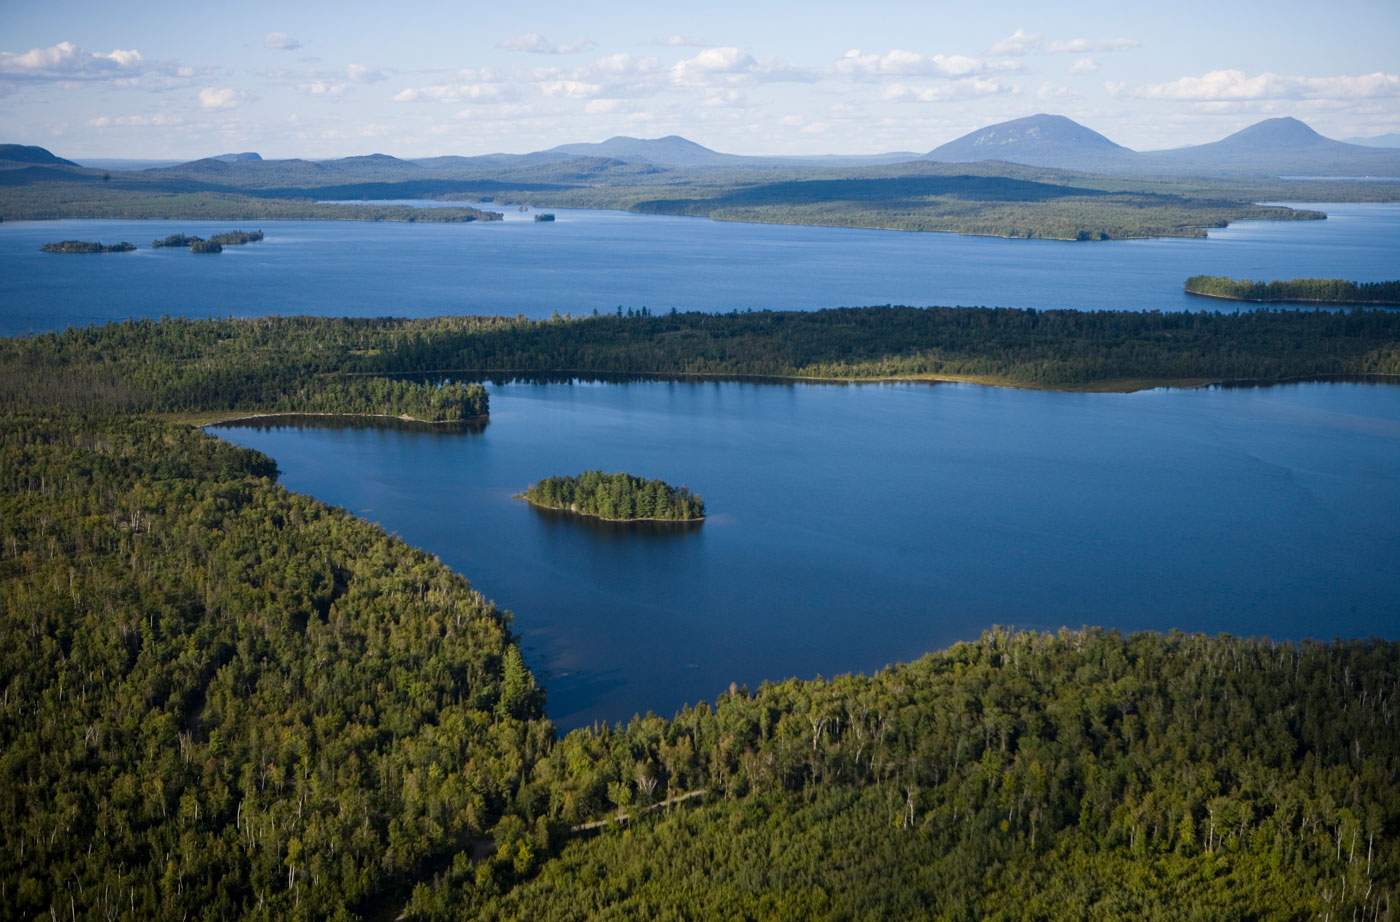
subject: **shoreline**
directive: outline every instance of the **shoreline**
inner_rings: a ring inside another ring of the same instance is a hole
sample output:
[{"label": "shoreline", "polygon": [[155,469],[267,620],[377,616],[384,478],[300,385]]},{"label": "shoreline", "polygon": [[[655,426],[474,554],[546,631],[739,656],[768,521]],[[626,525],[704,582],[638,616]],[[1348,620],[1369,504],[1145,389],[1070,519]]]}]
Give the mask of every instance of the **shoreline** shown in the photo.
[{"label": "shoreline", "polygon": [[1386,307],[1400,307],[1400,301],[1328,300],[1324,299],[1288,298],[1250,298],[1238,296],[1193,291],[1185,288],[1185,293],[1190,296],[1248,303],[1260,303],[1264,304],[1275,303],[1286,304],[1291,303],[1332,305],[1338,307],[1358,306],[1365,307],[1379,306]]},{"label": "shoreline", "polygon": [[464,368],[450,368],[402,373],[388,372],[346,372],[347,375],[373,375],[396,374],[415,377],[452,374],[478,376],[483,379],[498,377],[588,377],[623,380],[700,380],[816,383],[841,384],[926,383],[960,383],[991,387],[1067,393],[1113,393],[1124,394],[1159,388],[1193,389],[1215,385],[1249,384],[1258,386],[1342,379],[1379,379],[1375,382],[1400,384],[1400,374],[1380,372],[1340,372],[1289,376],[1281,378],[1236,378],[1214,377],[1172,378],[1116,378],[1078,384],[1047,385],[987,375],[967,375],[924,373],[862,377],[706,372],[645,371],[623,372],[582,369],[521,369],[495,370]]},{"label": "shoreline", "polygon": [[294,417],[363,419],[383,419],[429,426],[447,426],[460,424],[484,422],[489,420],[489,414],[450,420],[426,420],[406,414],[397,415],[378,413],[344,413],[288,411],[249,413],[237,411],[231,416],[226,416],[221,413],[196,413],[150,414],[163,417],[173,422],[184,422],[192,425],[205,426],[242,423],[260,419]]},{"label": "shoreline", "polygon": [[589,518],[607,522],[622,523],[652,522],[666,524],[686,525],[703,522],[708,517],[704,516],[682,519],[667,519],[651,517],[625,518],[610,518],[598,514],[581,512],[571,507],[560,507],[550,506],[535,502],[522,493],[512,495],[512,499],[524,501],[534,508],[547,511],[564,513],[582,518]]}]

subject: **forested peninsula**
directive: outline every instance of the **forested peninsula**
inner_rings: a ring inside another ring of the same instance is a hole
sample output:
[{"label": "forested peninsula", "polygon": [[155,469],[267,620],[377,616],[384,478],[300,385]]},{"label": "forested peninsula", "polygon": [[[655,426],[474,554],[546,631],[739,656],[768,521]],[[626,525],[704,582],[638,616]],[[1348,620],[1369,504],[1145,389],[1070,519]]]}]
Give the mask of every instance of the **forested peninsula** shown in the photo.
[{"label": "forested peninsula", "polygon": [[395,395],[389,413],[429,420],[463,419],[486,412],[485,397],[460,384],[445,389],[437,383],[447,376],[531,373],[757,376],[843,380],[951,379],[1006,386],[1087,390],[1120,390],[1232,380],[1276,381],[1312,375],[1400,375],[1400,313],[1381,310],[1334,312],[1260,310],[1241,313],[1078,312],[974,308],[873,307],[814,311],[605,315],[582,318],[443,317],[417,320],[294,317],[208,320],[141,320],[0,340],[0,406],[85,405],[123,412],[159,413],[206,422],[266,411],[365,412],[371,399],[360,379],[377,379],[374,394]]},{"label": "forested peninsula", "polygon": [[705,517],[705,507],[702,497],[691,493],[685,486],[675,487],[658,479],[648,480],[622,472],[609,474],[598,470],[589,470],[578,476],[549,477],[532,484],[515,498],[524,499],[534,505],[612,521],[699,521]]},{"label": "forested peninsula", "polygon": [[1283,281],[1277,280],[1267,282],[1200,275],[1187,279],[1184,290],[1189,294],[1234,300],[1269,302],[1325,302],[1348,304],[1371,304],[1400,305],[1400,281],[1361,283],[1340,279],[1301,278]]},{"label": "forested peninsula", "polygon": [[[558,740],[507,617],[436,560],[354,517],[277,487],[274,461],[153,413],[194,417],[323,400],[334,406],[431,398],[447,362],[510,371],[526,361],[556,369],[788,374],[822,370],[882,378],[941,361],[1054,380],[1090,380],[1123,367],[1279,373],[1395,371],[1398,316],[1380,311],[1172,315],[882,308],[825,312],[568,319],[442,318],[420,321],[295,318],[136,321],[0,341],[0,775],[0,918],[405,919],[651,917],[845,918],[936,913],[949,920],[1122,916],[1145,918],[1394,918],[1400,886],[1400,750],[1394,727],[1400,644],[1378,640],[1299,644],[1183,635],[1000,631],[878,674],[730,689],[677,714],[577,730]],[[389,375],[434,370],[419,384]]]}]

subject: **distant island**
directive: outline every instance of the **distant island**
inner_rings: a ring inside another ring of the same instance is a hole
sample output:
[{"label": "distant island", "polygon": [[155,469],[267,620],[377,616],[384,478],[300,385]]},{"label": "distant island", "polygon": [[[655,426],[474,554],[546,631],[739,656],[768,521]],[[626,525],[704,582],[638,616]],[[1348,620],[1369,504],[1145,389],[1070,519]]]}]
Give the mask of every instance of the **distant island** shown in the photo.
[{"label": "distant island", "polygon": [[623,472],[609,474],[598,470],[589,470],[576,477],[550,477],[533,484],[515,498],[524,499],[536,506],[614,521],[697,521],[705,518],[704,500],[683,486],[675,488],[659,479],[646,480]]},{"label": "distant island", "polygon": [[125,242],[109,245],[105,245],[99,242],[94,242],[71,240],[67,240],[58,242],[41,245],[41,251],[49,253],[91,253],[128,252],[136,249],[135,245]]},{"label": "distant island", "polygon": [[1198,275],[1187,279],[1184,290],[1189,294],[1206,297],[1261,302],[1307,302],[1385,304],[1400,304],[1400,281],[1361,283],[1340,279],[1301,278],[1283,281],[1277,280],[1266,282],[1243,279],[1235,280],[1225,277]]},{"label": "distant island", "polygon": [[555,221],[555,215],[552,213],[539,213],[533,216],[536,222],[551,222]]},{"label": "distant island", "polygon": [[223,246],[240,245],[252,242],[258,242],[264,239],[263,231],[248,231],[236,230],[214,235],[207,240],[196,235],[174,234],[152,242],[153,248],[189,248],[192,252],[211,253],[220,252]]}]

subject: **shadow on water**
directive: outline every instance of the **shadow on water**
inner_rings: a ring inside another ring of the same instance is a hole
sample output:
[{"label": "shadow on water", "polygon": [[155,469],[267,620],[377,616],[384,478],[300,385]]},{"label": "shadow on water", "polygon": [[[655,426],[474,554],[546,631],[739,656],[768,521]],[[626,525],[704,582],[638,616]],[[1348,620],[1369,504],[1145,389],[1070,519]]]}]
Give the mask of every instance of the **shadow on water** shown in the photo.
[{"label": "shadow on water", "polygon": [[1320,383],[1365,384],[1371,385],[1392,386],[1400,385],[1400,375],[1386,374],[1338,374],[1334,375],[1312,375],[1270,380],[1241,379],[1213,382],[1202,387],[1209,389],[1236,390],[1234,389],[1264,389],[1299,384]]},{"label": "shadow on water", "polygon": [[526,503],[547,529],[562,531],[585,531],[589,536],[603,539],[660,538],[673,538],[698,535],[704,523],[704,519],[685,521],[662,521],[656,520],[616,521],[581,515],[567,511],[547,508],[530,503]]},{"label": "shadow on water", "polygon": [[263,431],[288,430],[364,430],[403,431],[447,436],[482,435],[490,422],[486,419],[431,423],[384,416],[374,416],[280,414],[233,419],[210,424],[207,429],[236,428]]}]

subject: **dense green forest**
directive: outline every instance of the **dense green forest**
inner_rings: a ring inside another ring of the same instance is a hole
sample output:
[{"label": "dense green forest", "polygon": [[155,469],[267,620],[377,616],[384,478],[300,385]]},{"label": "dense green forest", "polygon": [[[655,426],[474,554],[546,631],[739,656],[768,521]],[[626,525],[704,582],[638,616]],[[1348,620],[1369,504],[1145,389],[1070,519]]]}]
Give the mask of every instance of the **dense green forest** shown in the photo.
[{"label": "dense green forest", "polygon": [[6,413],[0,426],[0,712],[0,918],[157,919],[349,919],[415,877],[428,861],[466,845],[514,807],[528,766],[551,747],[555,731],[539,717],[542,696],[523,664],[507,618],[434,558],[385,535],[379,528],[275,486],[272,460],[182,426],[141,419],[85,416],[60,411]]},{"label": "dense green forest", "polygon": [[61,242],[43,244],[40,248],[42,252],[51,253],[77,253],[81,254],[96,253],[128,252],[136,249],[135,245],[128,242],[106,245],[99,242],[71,240],[59,241]]},{"label": "dense green forest", "polygon": [[[1400,680],[1400,645],[1377,641],[1289,644],[1235,638],[1084,631],[1054,635],[999,631],[871,676],[766,683],[754,693],[738,688],[666,720],[651,716],[570,733],[537,764],[527,789],[537,792],[534,809],[559,825],[502,824],[496,857],[475,867],[462,860],[415,890],[409,919],[665,919],[919,918],[948,919],[1393,919],[1400,890],[1400,756],[1392,697]],[[633,817],[633,823],[569,837],[562,830],[604,812]],[[704,807],[647,808],[682,793],[704,790]]]},{"label": "dense green forest", "polygon": [[1197,295],[1238,300],[1273,302],[1332,302],[1350,304],[1400,304],[1400,281],[1361,283],[1340,279],[1300,278],[1285,281],[1277,280],[1267,282],[1242,279],[1236,280],[1225,277],[1197,275],[1188,279],[1185,284],[1186,292]]},{"label": "dense green forest", "polygon": [[573,373],[749,375],[841,379],[944,377],[1015,386],[1111,390],[1227,379],[1276,380],[1313,375],[1400,374],[1400,313],[1377,310],[1334,312],[1261,310],[1234,314],[879,307],[797,312],[621,314],[533,321],[524,318],[450,317],[417,320],[290,317],[241,320],[143,320],[0,340],[0,406],[83,404],[128,412],[201,414],[201,418],[302,409],[336,413],[334,396],[316,396],[339,381],[420,373],[414,398],[386,412],[426,419],[462,418],[435,415],[436,381],[445,373],[565,372]]},{"label": "dense green forest", "polygon": [[[1383,311],[1154,314],[877,308],[820,312],[525,319],[459,317],[418,321],[297,318],[138,321],[0,341],[0,624],[0,916],[7,918],[296,919],[407,918],[841,918],[920,915],[933,918],[1394,918],[1400,879],[1400,750],[1394,728],[1400,645],[1378,641],[1292,644],[1180,635],[994,633],[880,674],[731,689],[668,720],[650,715],[557,738],[507,618],[436,560],[362,521],[276,487],[273,460],[147,413],[229,416],[281,407],[358,413],[442,400],[441,412],[474,412],[479,386],[437,382],[446,368],[864,376],[946,372],[1094,383],[1151,373],[1174,379],[1397,370],[1400,316]],[[435,369],[421,382],[387,377]]]},{"label": "dense green forest", "polygon": [[702,497],[692,493],[684,486],[674,487],[658,479],[648,480],[622,472],[609,474],[598,470],[589,470],[578,476],[549,477],[532,484],[517,497],[543,507],[611,520],[645,520],[690,521],[705,518],[705,507]]}]

